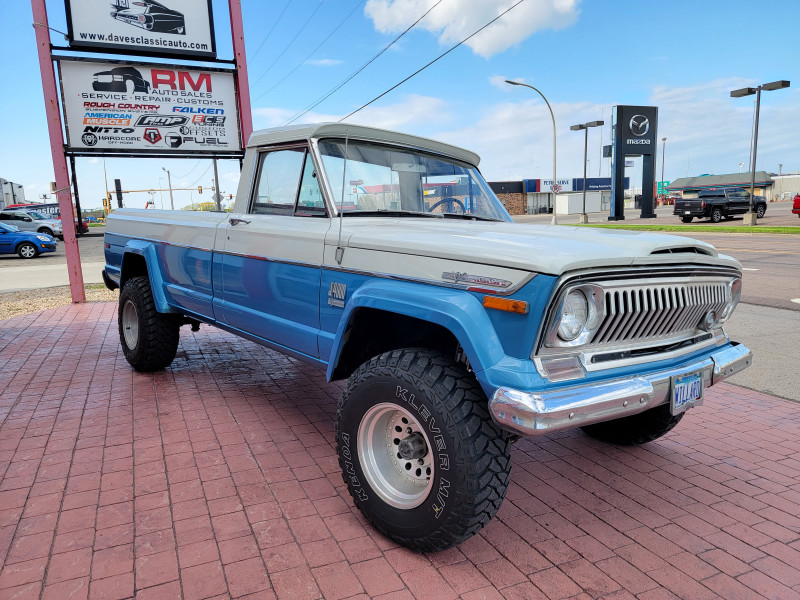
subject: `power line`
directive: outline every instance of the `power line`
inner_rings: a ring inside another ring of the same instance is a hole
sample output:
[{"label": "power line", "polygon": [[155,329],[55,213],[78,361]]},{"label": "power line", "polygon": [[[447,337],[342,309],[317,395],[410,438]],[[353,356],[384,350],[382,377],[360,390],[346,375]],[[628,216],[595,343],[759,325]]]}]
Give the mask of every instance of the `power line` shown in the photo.
[{"label": "power line", "polygon": [[207,168],[191,185],[187,186],[188,187],[194,187],[206,174],[213,165],[213,161],[211,165],[210,163]]},{"label": "power line", "polygon": [[366,0],[360,0],[352,10],[322,42],[307,56],[301,61],[288,73],[284,77],[263,93],[252,101],[256,101],[268,94],[282,83],[295,72],[319,50],[344,24],[355,12],[357,9],[365,4]]},{"label": "power line", "polygon": [[264,38],[255,52],[250,59],[251,61],[254,60],[263,47],[265,43],[280,21],[286,11],[288,7],[292,0],[287,0],[278,18],[273,25]]},{"label": "power line", "polygon": [[374,56],[357,70],[321,98],[283,124],[287,125],[292,123],[307,113],[329,97],[360,73],[400,39],[443,1],[439,0],[421,16],[405,30]]},{"label": "power line", "polygon": [[254,86],[260,82],[263,78],[282,57],[289,49],[309,24],[313,18],[323,5],[323,2],[320,0],[316,8],[297,32],[284,49],[267,68],[258,78],[253,84]]},{"label": "power line", "polygon": [[480,28],[422,67],[381,94],[339,120],[341,122],[355,114],[392,91],[424,70],[485,29],[526,0],[518,0],[517,2],[499,15]]},{"label": "power line", "polygon": [[203,161],[200,158],[190,170],[189,172],[182,176],[176,176],[176,180],[178,179],[182,179],[189,176],[200,164]]}]

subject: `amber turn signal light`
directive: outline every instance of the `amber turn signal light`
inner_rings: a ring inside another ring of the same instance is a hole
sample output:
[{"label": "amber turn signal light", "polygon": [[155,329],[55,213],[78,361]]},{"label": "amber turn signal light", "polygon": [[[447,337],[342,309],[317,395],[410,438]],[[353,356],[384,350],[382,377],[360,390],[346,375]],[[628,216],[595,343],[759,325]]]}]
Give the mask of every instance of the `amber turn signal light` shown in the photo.
[{"label": "amber turn signal light", "polygon": [[520,314],[528,314],[528,303],[525,301],[489,296],[484,296],[483,303],[483,307]]}]

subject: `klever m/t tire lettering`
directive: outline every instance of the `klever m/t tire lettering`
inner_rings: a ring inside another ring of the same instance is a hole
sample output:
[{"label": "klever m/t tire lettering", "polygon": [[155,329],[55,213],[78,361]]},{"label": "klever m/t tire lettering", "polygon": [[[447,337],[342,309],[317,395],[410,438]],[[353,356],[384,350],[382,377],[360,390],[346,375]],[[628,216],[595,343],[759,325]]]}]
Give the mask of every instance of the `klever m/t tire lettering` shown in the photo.
[{"label": "klever m/t tire lettering", "polygon": [[498,510],[505,493],[511,466],[509,434],[499,429],[489,416],[485,396],[475,380],[463,365],[428,349],[403,349],[382,354],[363,364],[352,376],[340,400],[337,422],[337,447],[344,480],[356,505],[375,528],[391,539],[417,551],[438,551],[460,543],[485,526]]}]

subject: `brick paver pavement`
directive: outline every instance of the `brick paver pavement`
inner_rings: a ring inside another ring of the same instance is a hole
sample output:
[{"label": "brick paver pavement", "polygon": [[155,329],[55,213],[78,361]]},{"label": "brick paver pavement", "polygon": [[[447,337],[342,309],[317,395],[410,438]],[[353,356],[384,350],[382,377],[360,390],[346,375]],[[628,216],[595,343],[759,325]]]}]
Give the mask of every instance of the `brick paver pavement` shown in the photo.
[{"label": "brick paver pavement", "polygon": [[326,383],[322,372],[207,326],[195,335],[183,328],[179,356],[169,370],[152,375],[134,374],[120,354],[113,303],[64,307],[0,322],[0,599],[234,598],[455,598],[612,599],[800,598],[800,406],[723,383],[707,391],[705,405],[692,411],[670,436],[641,448],[618,448],[596,442],[574,430],[514,444],[512,483],[498,517],[478,535],[453,550],[420,556],[389,542],[366,525],[345,492],[334,451],[334,413],[340,385]]}]

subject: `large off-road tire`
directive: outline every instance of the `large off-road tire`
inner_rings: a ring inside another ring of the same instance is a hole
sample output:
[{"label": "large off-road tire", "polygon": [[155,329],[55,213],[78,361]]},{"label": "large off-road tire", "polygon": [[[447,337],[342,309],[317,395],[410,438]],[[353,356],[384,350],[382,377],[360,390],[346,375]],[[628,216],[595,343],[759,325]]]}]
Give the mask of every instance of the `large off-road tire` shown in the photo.
[{"label": "large off-road tire", "polygon": [[381,354],[361,365],[351,377],[339,403],[336,428],[337,448],[344,479],[356,505],[377,530],[396,542],[416,551],[427,552],[443,550],[464,541],[485,526],[497,512],[505,495],[511,466],[509,434],[500,429],[491,419],[485,394],[463,365],[428,349],[402,349]]},{"label": "large off-road tire", "polygon": [[675,427],[682,418],[684,413],[672,416],[669,404],[664,404],[635,415],[614,420],[590,425],[582,427],[583,431],[594,438],[617,445],[638,445],[653,441],[663,436]]},{"label": "large off-road tire", "polygon": [[693,219],[693,217],[691,216],[683,216],[681,218],[684,224],[685,223],[691,223]]},{"label": "large off-road tire", "polygon": [[176,317],[157,312],[148,278],[143,276],[128,279],[120,293],[118,315],[120,340],[125,358],[136,371],[149,372],[160,370],[171,364],[177,352],[180,324]]},{"label": "large off-road tire", "polygon": [[710,216],[710,220],[715,223],[717,223],[721,222],[723,215],[722,210],[718,207],[716,207],[712,209]]}]

